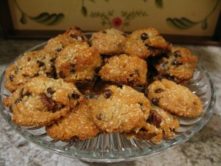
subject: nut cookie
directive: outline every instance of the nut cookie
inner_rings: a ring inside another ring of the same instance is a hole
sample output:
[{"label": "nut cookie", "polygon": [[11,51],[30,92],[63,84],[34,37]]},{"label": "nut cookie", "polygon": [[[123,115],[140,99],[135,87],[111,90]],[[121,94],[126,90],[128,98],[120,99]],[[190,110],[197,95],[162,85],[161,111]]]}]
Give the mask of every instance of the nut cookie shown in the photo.
[{"label": "nut cookie", "polygon": [[79,81],[92,80],[94,76],[96,68],[98,68],[101,64],[102,60],[98,52],[95,48],[91,47],[85,42],[77,42],[79,43],[74,43],[69,45],[60,52],[56,60],[55,64],[58,76],[66,81],[73,82]]},{"label": "nut cookie", "polygon": [[142,122],[145,122],[149,114],[150,106],[149,100],[141,93],[128,86],[123,86],[122,88],[112,85],[105,89],[103,93],[99,95],[96,99],[91,99],[91,102],[90,102],[92,110],[92,116],[95,123],[102,131],[110,133],[111,132],[129,132],[132,130],[136,130],[142,127]]},{"label": "nut cookie", "polygon": [[60,79],[55,80],[55,79],[44,77],[36,77],[29,81],[24,86],[20,87],[8,97],[4,99],[4,104],[10,108],[13,112],[12,119],[16,124],[24,126],[42,126],[47,125],[56,120],[64,116],[69,112],[70,108],[73,108],[81,102],[83,101],[83,97],[74,85],[70,83],[66,83]]},{"label": "nut cookie", "polygon": [[183,117],[194,118],[199,116],[202,112],[203,108],[201,100],[187,88],[181,85],[176,84],[175,82],[164,79],[160,80],[162,81],[155,81],[151,84],[149,85],[148,90],[148,97],[152,102],[152,103],[173,114]]},{"label": "nut cookie", "polygon": [[150,116],[148,118],[147,122],[155,126],[163,131],[163,135],[165,139],[170,139],[174,138],[175,134],[174,132],[178,127],[179,129],[179,123],[178,119],[177,119],[173,116],[167,112],[162,109],[158,107],[153,106],[152,108],[151,106]]},{"label": "nut cookie", "polygon": [[79,28],[75,27],[68,29],[67,31],[62,34],[58,35],[55,37],[50,39],[45,46],[44,49],[45,50],[49,52],[58,53],[62,50],[68,45],[72,43],[74,43],[80,41],[84,41],[88,40],[86,38]]},{"label": "nut cookie", "polygon": [[55,58],[56,60],[56,55],[45,51],[43,50],[38,50],[40,51],[25,52],[24,55],[19,58],[12,64],[6,69],[5,76],[5,87],[11,92],[15,90],[19,87],[24,84],[32,78],[41,75],[49,77],[56,78],[56,72],[54,64]]},{"label": "nut cookie", "polygon": [[125,41],[126,37],[124,36],[123,32],[120,31],[116,29],[112,28],[111,29],[107,29],[102,31],[93,33],[91,39],[90,38],[92,46],[94,46],[98,50],[100,54],[110,55],[122,53],[123,51],[123,45]]},{"label": "nut cookie", "polygon": [[129,56],[125,54],[122,54],[118,56],[114,56],[108,59],[106,63],[101,69],[99,72],[99,74],[103,80],[114,82],[119,84],[136,85],[144,85],[146,84],[147,68],[147,64],[144,60],[139,58],[135,56]]},{"label": "nut cookie", "polygon": [[160,61],[156,66],[157,71],[158,71],[161,76],[165,76],[171,78],[175,81],[177,82],[181,82],[186,81],[192,78],[195,68],[196,67],[198,58],[192,54],[190,50],[186,48],[177,47],[173,47],[172,50],[172,51],[167,57],[163,57]]},{"label": "nut cookie", "polygon": [[97,135],[99,132],[99,130],[93,121],[90,112],[91,110],[88,104],[86,103],[82,103],[84,104],[81,104],[70,112],[68,115],[61,119],[57,121],[51,125],[46,128],[47,134],[51,137],[57,140],[61,140],[66,141],[75,138],[82,140],[88,139],[93,137]]},{"label": "nut cookie", "polygon": [[150,56],[153,56],[167,52],[170,50],[170,45],[159,33],[156,29],[152,28],[144,28],[146,29],[142,29],[136,30],[130,34],[125,43],[124,48],[124,52],[130,55],[134,55],[139,57],[142,58],[146,58]]}]

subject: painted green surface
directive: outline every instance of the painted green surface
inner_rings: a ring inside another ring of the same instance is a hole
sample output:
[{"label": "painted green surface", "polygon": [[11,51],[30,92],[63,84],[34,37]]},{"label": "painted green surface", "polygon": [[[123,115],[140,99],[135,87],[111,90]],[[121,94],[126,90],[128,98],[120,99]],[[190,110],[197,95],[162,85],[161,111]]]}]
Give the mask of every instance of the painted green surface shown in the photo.
[{"label": "painted green surface", "polygon": [[31,16],[27,13],[24,12],[17,2],[17,0],[14,0],[15,4],[17,8],[21,14],[20,21],[22,24],[26,24],[27,23],[29,19],[41,24],[48,25],[53,25],[57,24],[63,20],[64,16],[64,14],[62,13],[56,13],[42,12],[35,16]]}]

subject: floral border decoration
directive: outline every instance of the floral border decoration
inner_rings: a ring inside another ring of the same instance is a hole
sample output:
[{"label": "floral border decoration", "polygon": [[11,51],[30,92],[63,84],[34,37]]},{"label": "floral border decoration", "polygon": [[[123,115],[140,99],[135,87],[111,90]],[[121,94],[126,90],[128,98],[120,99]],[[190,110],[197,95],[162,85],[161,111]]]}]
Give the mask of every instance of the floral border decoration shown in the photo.
[{"label": "floral border decoration", "polygon": [[201,29],[206,30],[208,27],[208,21],[209,17],[213,14],[219,5],[219,4],[221,1],[219,0],[217,0],[215,4],[211,10],[203,19],[196,21],[194,21],[188,18],[184,17],[176,18],[178,17],[168,17],[166,20],[167,24],[175,28],[182,30],[189,29],[197,25],[201,25]]},{"label": "floral border decoration", "polygon": [[22,10],[22,9],[18,3],[17,0],[14,0],[15,4],[15,5],[21,14],[20,20],[19,21],[23,24],[27,24],[28,20],[29,19],[41,24],[48,25],[48,26],[57,24],[61,22],[64,18],[65,17],[63,13],[54,13],[42,12],[35,16],[31,16]]},{"label": "floral border decoration", "polygon": [[96,12],[98,11],[91,12],[89,16],[93,18],[100,18],[100,22],[102,26],[111,26],[117,28],[124,28],[129,26],[132,20],[133,20],[138,17],[144,17],[148,16],[146,12],[144,11],[121,11],[121,14],[119,15],[115,15],[115,12],[112,10],[105,12]]}]

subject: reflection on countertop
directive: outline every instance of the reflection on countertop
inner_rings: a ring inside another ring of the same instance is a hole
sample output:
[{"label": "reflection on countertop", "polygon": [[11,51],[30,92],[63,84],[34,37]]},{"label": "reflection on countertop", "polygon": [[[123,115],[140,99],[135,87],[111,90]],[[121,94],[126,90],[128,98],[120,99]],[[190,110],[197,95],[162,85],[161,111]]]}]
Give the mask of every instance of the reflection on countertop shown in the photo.
[{"label": "reflection on countertop", "polygon": [[[42,149],[34,144],[28,142],[22,137],[10,128],[8,124],[0,116],[0,166],[12,166],[16,165],[41,166],[45,165],[50,166],[100,166],[104,165],[123,166],[145,166],[174,165],[178,166],[189,165],[203,165],[207,166],[212,165],[221,165],[221,102],[221,47],[205,46],[187,46],[199,57],[201,65],[208,71],[214,83],[217,99],[217,101],[214,107],[215,113],[209,122],[200,132],[195,135],[187,142],[182,145],[176,146],[153,156],[143,157],[135,161],[110,164],[86,163],[76,159],[72,159],[64,157]],[[16,56],[31,47],[43,41],[37,40],[0,40],[0,74],[7,64],[11,62]]]}]

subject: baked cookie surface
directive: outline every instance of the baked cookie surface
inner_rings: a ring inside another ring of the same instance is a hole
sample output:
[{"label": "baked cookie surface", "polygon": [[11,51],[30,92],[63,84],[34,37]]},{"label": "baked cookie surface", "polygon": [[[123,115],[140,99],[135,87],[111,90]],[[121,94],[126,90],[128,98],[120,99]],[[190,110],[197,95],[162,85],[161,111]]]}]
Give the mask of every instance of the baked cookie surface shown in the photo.
[{"label": "baked cookie surface", "polygon": [[195,118],[201,115],[203,109],[201,100],[187,88],[181,85],[176,84],[175,82],[164,79],[160,80],[162,81],[155,81],[151,84],[149,85],[148,90],[148,97],[152,102],[152,103],[173,114],[183,117]]},{"label": "baked cookie surface", "polygon": [[190,50],[186,48],[177,47],[173,47],[172,49],[172,53],[170,53],[169,52],[168,57],[163,57],[160,61],[156,66],[156,68],[160,75],[163,76],[167,77],[167,76],[171,77],[174,81],[179,82],[186,81],[192,78],[197,62],[197,60],[198,58],[192,54]]},{"label": "baked cookie surface", "polygon": [[40,51],[25,52],[23,56],[19,57],[16,61],[7,68],[5,74],[5,86],[9,91],[13,91],[24,84],[32,78],[41,75],[49,77],[56,78],[56,73],[54,65],[54,62],[56,58],[56,55],[45,51],[46,50],[38,50]]},{"label": "baked cookie surface", "polygon": [[89,80],[93,79],[95,72],[96,68],[100,66],[102,61],[102,60],[98,52],[95,48],[91,47],[85,42],[77,42],[79,43],[74,43],[69,45],[63,50],[59,53],[58,57],[57,57],[55,65],[58,76],[66,81],[73,82],[80,81]]},{"label": "baked cookie surface", "polygon": [[55,37],[50,39],[45,46],[44,49],[45,50],[49,52],[57,53],[64,49],[67,45],[80,41],[85,41],[87,40],[85,36],[81,31],[79,28],[74,27],[67,30],[67,31],[62,34],[58,35]]},{"label": "baked cookie surface", "polygon": [[123,49],[123,45],[125,41],[126,37],[124,36],[123,32],[120,31],[116,29],[112,28],[111,29],[107,29],[99,32],[93,33],[91,39],[92,46],[94,46],[98,50],[100,54],[110,55],[122,53]]},{"label": "baked cookie surface", "polygon": [[80,93],[74,85],[70,83],[66,83],[60,79],[55,80],[50,78],[44,77],[37,77],[34,78],[23,86],[18,88],[12,95],[4,99],[4,104],[9,107],[10,107],[13,113],[12,120],[17,124],[24,126],[43,126],[49,124],[54,121],[64,116],[69,112],[70,108],[73,108],[84,100]]},{"label": "baked cookie surface", "polygon": [[170,50],[170,45],[159,33],[156,29],[152,28],[144,28],[146,29],[142,29],[136,30],[130,34],[126,40],[124,47],[124,52],[130,55],[134,55],[139,57],[142,58],[146,58],[150,56],[154,56],[159,54],[164,53]]},{"label": "baked cookie surface", "polygon": [[178,119],[177,119],[173,116],[167,112],[160,108],[155,106],[153,106],[151,107],[150,116],[148,118],[147,122],[155,126],[163,131],[163,137],[166,139],[170,139],[174,138],[175,134],[174,130],[175,131],[178,127],[179,129],[179,123]]},{"label": "baked cookie surface", "polygon": [[150,106],[149,100],[141,93],[128,86],[124,86],[121,88],[113,85],[106,88],[103,93],[98,96],[98,98],[91,100],[92,116],[94,121],[99,128],[104,131],[109,133],[112,132],[128,132],[138,129],[142,126],[142,122],[146,120],[149,114]]},{"label": "baked cookie surface", "polygon": [[75,138],[82,140],[88,139],[96,136],[99,132],[99,130],[93,121],[90,112],[91,110],[86,101],[84,104],[81,104],[70,112],[69,114],[60,120],[57,121],[51,125],[46,127],[47,134],[51,137],[57,140],[61,140],[66,141]]},{"label": "baked cookie surface", "polygon": [[146,84],[147,68],[147,64],[144,60],[139,58],[135,56],[129,56],[125,54],[120,54],[122,55],[112,57],[108,59],[106,63],[101,69],[99,72],[99,74],[103,80],[114,82],[119,84],[136,85],[144,85]]}]

